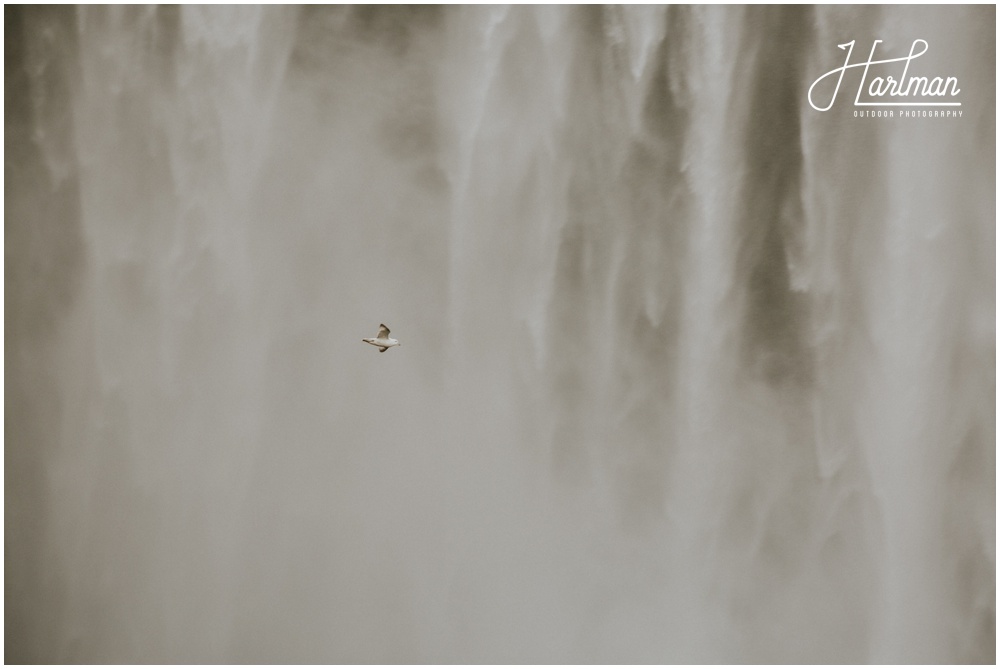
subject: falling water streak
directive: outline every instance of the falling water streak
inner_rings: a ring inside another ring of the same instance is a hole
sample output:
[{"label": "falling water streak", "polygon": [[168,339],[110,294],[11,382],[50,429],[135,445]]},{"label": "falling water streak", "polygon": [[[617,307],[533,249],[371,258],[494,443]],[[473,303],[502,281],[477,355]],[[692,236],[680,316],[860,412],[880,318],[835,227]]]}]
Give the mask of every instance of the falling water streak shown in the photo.
[{"label": "falling water streak", "polygon": [[682,362],[676,377],[677,396],[683,399],[677,444],[683,444],[677,456],[671,488],[678,546],[682,546],[675,585],[683,601],[697,612],[678,636],[686,646],[681,656],[694,656],[700,661],[718,661],[729,654],[726,640],[715,635],[705,621],[718,616],[712,601],[698,596],[708,588],[712,574],[688,550],[713,551],[712,529],[719,511],[714,496],[715,477],[704,472],[717,472],[723,464],[718,455],[719,424],[727,410],[724,386],[732,373],[730,311],[734,306],[731,291],[735,249],[731,245],[735,215],[735,199],[740,177],[735,147],[740,143],[742,133],[730,112],[736,62],[735,45],[739,43],[740,20],[720,8],[696,8],[692,13],[692,50],[702,54],[687,74],[686,88],[690,91],[692,124],[684,148],[684,175],[688,178],[695,205],[691,225],[691,245],[685,256],[690,266],[686,269],[680,342]]},{"label": "falling water streak", "polygon": [[[457,193],[453,203],[450,238],[454,240],[449,250],[450,276],[457,277],[467,273],[460,252],[463,247],[462,240],[466,227],[477,222],[469,220],[468,206],[463,199],[469,191],[468,181],[475,148],[475,138],[479,133],[489,85],[494,78],[498,55],[487,58],[471,56],[466,52],[473,50],[494,54],[501,52],[492,45],[501,38],[495,34],[497,27],[504,21],[508,8],[463,8],[463,12],[475,12],[482,15],[483,26],[474,21],[461,21],[469,32],[449,31],[458,35],[459,43],[454,47],[458,54],[448,61],[452,69],[444,79],[445,99],[456,100],[460,109],[471,110],[471,114],[455,112],[449,120],[456,124],[455,140],[452,149],[456,166],[449,175]],[[455,345],[463,328],[458,316],[460,309],[452,309],[449,331]],[[463,291],[452,282],[449,286],[449,302],[454,305]],[[478,86],[456,90],[455,80],[480,82]],[[480,66],[470,72],[465,71],[476,66]],[[464,93],[466,98],[457,97]]]}]

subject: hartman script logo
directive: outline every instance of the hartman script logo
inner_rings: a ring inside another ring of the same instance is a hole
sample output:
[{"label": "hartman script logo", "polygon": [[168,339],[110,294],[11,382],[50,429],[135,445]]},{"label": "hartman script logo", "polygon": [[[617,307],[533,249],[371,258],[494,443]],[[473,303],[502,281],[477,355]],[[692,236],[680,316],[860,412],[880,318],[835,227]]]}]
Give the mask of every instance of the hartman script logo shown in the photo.
[{"label": "hartman script logo", "polygon": [[[957,78],[952,76],[942,77],[915,76],[910,72],[911,64],[928,51],[928,43],[922,39],[915,39],[912,44],[908,56],[876,60],[875,53],[882,40],[874,40],[867,61],[850,63],[855,41],[837,45],[840,49],[848,51],[843,65],[824,74],[814,81],[808,92],[809,103],[816,111],[826,111],[833,107],[846,71],[853,68],[863,68],[854,103],[855,107],[960,107],[962,103],[955,99],[960,91]],[[838,77],[829,102],[824,106],[820,106],[814,97],[814,89],[822,82],[832,76]],[[936,112],[935,115],[961,116],[961,112]]]}]

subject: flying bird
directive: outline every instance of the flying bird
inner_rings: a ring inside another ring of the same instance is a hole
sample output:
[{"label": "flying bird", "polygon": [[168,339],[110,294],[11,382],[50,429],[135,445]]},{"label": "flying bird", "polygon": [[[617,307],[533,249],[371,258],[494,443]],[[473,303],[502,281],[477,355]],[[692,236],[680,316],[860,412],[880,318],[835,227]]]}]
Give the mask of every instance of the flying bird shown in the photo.
[{"label": "flying bird", "polygon": [[380,328],[376,337],[374,338],[363,338],[362,341],[366,343],[370,344],[379,348],[379,352],[384,352],[394,346],[399,346],[400,342],[398,340],[389,337],[390,331],[388,327],[384,324],[380,324]]}]

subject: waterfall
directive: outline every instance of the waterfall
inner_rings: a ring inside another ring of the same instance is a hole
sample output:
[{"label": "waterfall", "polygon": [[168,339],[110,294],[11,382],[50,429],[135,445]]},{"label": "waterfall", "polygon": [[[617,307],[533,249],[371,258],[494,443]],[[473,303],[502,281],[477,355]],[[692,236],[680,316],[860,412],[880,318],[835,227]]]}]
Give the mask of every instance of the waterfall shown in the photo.
[{"label": "waterfall", "polygon": [[[995,66],[995,9],[987,7],[549,6],[6,7],[6,661],[60,663],[990,663],[995,661]],[[806,95],[814,79],[843,63],[845,42],[904,55],[917,37],[931,46],[917,67],[959,78],[962,118],[854,118],[850,74],[831,111],[812,109]],[[381,355],[362,343],[383,321],[404,344]]]}]

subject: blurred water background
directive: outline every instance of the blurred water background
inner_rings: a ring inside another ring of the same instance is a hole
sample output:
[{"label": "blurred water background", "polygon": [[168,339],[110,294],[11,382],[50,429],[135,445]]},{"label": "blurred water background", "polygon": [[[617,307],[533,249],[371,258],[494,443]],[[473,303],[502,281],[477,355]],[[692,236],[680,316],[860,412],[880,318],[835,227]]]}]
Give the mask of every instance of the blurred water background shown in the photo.
[{"label": "blurred water background", "polygon": [[[574,663],[995,662],[995,7],[212,6],[5,7],[5,661],[103,663]],[[880,55],[904,56],[918,37],[930,47],[910,72],[959,78],[962,119],[854,119],[855,74],[849,74],[831,111],[812,110],[805,94],[816,77],[844,63],[838,44],[856,39],[855,63],[881,38]],[[382,355],[362,343],[383,321],[404,344]]]}]

